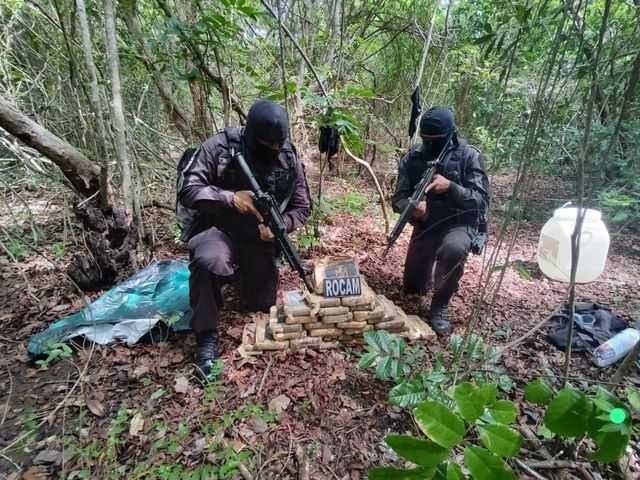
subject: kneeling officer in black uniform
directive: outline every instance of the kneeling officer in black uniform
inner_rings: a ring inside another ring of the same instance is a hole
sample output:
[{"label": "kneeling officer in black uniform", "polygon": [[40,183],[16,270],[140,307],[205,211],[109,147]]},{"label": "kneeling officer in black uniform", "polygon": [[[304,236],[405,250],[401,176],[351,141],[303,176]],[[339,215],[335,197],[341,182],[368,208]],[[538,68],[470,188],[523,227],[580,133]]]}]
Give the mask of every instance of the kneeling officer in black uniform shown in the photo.
[{"label": "kneeling officer in black uniform", "polygon": [[420,122],[420,135],[423,143],[414,146],[400,161],[397,185],[393,200],[393,210],[399,213],[405,209],[416,186],[431,163],[435,161],[444,149],[443,159],[427,190],[425,199],[417,204],[413,212],[412,223],[414,227],[405,262],[404,277],[404,291],[408,294],[424,294],[433,287],[434,291],[429,313],[429,322],[436,332],[442,334],[448,332],[450,327],[448,309],[449,300],[457,290],[467,256],[478,233],[478,226],[485,221],[485,213],[489,203],[489,184],[482,155],[477,149],[458,138],[453,113],[448,109],[434,106],[423,115]]}]

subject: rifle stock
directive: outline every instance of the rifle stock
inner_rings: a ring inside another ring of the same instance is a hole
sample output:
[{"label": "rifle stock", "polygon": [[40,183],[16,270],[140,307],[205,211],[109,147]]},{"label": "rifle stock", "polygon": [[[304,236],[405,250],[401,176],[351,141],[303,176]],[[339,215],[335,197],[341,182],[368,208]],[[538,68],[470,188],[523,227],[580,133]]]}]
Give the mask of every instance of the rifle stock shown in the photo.
[{"label": "rifle stock", "polygon": [[237,152],[234,156],[240,168],[250,184],[250,187],[255,197],[256,206],[265,220],[265,222],[272,232],[279,244],[281,251],[291,268],[295,270],[304,283],[307,289],[312,292],[313,288],[308,278],[298,253],[296,249],[291,242],[286,232],[286,225],[280,211],[277,203],[271,194],[263,191],[241,152]]}]

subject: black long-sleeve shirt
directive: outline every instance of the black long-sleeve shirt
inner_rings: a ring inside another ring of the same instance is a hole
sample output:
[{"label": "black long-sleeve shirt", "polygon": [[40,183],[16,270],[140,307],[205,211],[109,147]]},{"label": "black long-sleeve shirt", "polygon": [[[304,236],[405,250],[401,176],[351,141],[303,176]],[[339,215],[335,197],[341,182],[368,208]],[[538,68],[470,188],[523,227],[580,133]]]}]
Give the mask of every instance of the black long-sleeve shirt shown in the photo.
[{"label": "black long-sleeve shirt", "polygon": [[[196,211],[198,225],[194,233],[210,226],[215,226],[231,234],[239,234],[244,237],[258,238],[257,220],[251,215],[242,215],[233,208],[232,201],[234,191],[249,190],[249,182],[232,162],[229,140],[230,136],[234,141],[240,141],[240,129],[228,129],[228,136],[223,133],[216,134],[202,144],[185,170],[182,184],[179,194],[180,203],[185,207]],[[311,204],[305,172],[292,146],[287,142],[283,147],[278,159],[280,165],[274,166],[283,170],[290,170],[294,177],[291,195],[287,202],[282,215],[289,233],[303,225],[311,212]],[[276,193],[276,197],[279,202],[283,201]],[[259,172],[253,172],[259,177]]]},{"label": "black long-sleeve shirt", "polygon": [[[480,216],[489,206],[489,181],[485,170],[483,156],[477,149],[465,143],[461,142],[445,154],[445,159],[439,173],[451,182],[449,190],[441,195],[431,191],[426,196],[428,216],[419,223],[427,227],[444,228],[456,225],[468,225],[477,227]],[[422,143],[414,147],[402,158],[399,167],[396,189],[392,199],[392,206],[395,212],[400,213],[405,209],[416,186],[429,166],[422,149]]]}]

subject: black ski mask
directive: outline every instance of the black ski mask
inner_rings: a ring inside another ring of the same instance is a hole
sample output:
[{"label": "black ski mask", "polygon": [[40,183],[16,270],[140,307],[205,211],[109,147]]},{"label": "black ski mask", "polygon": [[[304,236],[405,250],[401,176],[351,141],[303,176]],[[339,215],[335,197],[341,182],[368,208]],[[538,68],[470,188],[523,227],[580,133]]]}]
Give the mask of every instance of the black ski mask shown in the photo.
[{"label": "black ski mask", "polygon": [[256,165],[267,165],[276,162],[280,152],[270,147],[276,145],[282,146],[288,136],[288,119],[286,111],[278,104],[268,101],[257,101],[250,109],[248,113],[246,125],[244,131],[244,139],[249,159]]},{"label": "black ski mask", "polygon": [[[445,147],[450,134],[453,134],[452,139],[455,143],[455,135],[456,127],[453,113],[449,109],[441,107],[433,107],[423,114],[420,123],[420,134],[423,138],[424,152],[429,159],[435,159]],[[440,136],[437,138],[425,138],[425,136]]]}]

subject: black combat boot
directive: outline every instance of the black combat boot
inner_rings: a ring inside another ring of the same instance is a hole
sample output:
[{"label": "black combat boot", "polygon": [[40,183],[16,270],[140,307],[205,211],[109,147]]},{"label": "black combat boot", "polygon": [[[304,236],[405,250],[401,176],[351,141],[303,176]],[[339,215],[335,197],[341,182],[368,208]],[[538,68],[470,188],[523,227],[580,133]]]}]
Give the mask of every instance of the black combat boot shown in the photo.
[{"label": "black combat boot", "polygon": [[207,331],[196,334],[197,351],[196,356],[196,367],[195,372],[197,376],[206,381],[217,358],[217,349],[218,339],[216,334],[212,331]]},{"label": "black combat boot", "polygon": [[443,335],[449,332],[450,328],[448,305],[449,304],[435,305],[432,304],[430,311],[430,324],[434,331],[439,335]]}]

